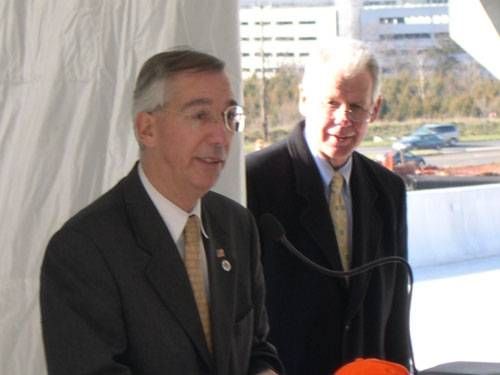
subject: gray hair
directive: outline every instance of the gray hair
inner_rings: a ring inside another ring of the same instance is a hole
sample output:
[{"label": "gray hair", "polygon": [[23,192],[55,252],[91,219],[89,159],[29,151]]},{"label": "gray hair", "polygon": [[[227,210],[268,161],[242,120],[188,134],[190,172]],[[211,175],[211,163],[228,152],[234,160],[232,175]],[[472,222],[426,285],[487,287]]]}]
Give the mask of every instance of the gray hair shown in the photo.
[{"label": "gray hair", "polygon": [[143,65],[139,73],[133,95],[132,115],[134,119],[138,112],[150,112],[165,104],[167,90],[168,80],[177,74],[187,71],[196,72],[214,71],[215,72],[223,71],[225,67],[225,63],[221,60],[211,55],[190,49],[186,48],[182,49],[175,49],[159,53],[148,59]]},{"label": "gray hair", "polygon": [[367,70],[372,78],[373,82],[372,102],[376,99],[380,91],[379,73],[380,69],[377,60],[366,44],[359,40],[347,38],[335,38],[328,42],[328,47],[319,49],[306,65],[302,82],[302,86],[305,91],[310,93],[315,91],[317,85],[325,80],[325,77],[330,77],[333,72],[340,70],[347,76],[351,76],[360,72]]}]

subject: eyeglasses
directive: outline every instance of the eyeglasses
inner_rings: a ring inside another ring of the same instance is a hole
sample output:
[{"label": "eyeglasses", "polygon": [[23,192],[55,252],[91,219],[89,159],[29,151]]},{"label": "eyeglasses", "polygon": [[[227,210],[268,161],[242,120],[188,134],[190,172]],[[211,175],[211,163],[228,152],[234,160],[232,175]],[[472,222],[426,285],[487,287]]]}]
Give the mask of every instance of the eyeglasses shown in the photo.
[{"label": "eyeglasses", "polygon": [[243,107],[238,105],[234,105],[229,107],[222,113],[226,127],[231,131],[236,132],[243,132],[245,125],[245,115]]},{"label": "eyeglasses", "polygon": [[[369,117],[371,115],[371,111],[366,109],[361,106],[357,104],[346,104],[344,111],[348,119],[353,122],[358,123],[362,123],[366,121]],[[335,112],[343,105],[337,102],[330,101],[325,103],[329,116],[332,117]]]},{"label": "eyeglasses", "polygon": [[202,127],[209,124],[217,124],[220,120],[221,116],[228,131],[233,132],[243,132],[245,125],[245,115],[243,107],[236,105],[231,105],[222,112],[218,114],[204,107],[197,107],[195,106],[185,111],[178,111],[166,109],[163,105],[150,112],[151,113],[159,111],[178,113],[184,116],[190,122],[192,127],[195,128]]}]

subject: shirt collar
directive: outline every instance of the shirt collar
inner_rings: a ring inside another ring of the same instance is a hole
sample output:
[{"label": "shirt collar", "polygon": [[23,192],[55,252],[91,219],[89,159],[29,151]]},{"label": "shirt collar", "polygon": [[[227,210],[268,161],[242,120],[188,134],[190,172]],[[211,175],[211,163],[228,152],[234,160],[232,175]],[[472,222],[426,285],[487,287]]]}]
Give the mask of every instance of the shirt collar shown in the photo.
[{"label": "shirt collar", "polygon": [[178,243],[182,235],[183,230],[190,215],[196,215],[200,220],[202,233],[205,238],[208,238],[201,217],[201,200],[197,201],[192,211],[188,213],[163,196],[151,183],[145,174],[141,164],[139,162],[138,170],[140,179],[147,193],[153,202],[169,231],[175,243]]}]

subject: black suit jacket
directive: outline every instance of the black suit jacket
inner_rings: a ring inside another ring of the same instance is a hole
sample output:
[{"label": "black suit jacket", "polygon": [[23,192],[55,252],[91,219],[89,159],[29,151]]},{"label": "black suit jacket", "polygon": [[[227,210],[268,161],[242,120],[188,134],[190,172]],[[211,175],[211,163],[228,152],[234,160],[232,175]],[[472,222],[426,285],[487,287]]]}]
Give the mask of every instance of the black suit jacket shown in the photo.
[{"label": "black suit jacket", "polygon": [[[262,256],[267,289],[267,304],[271,329],[270,340],[277,348],[288,375],[328,375],[340,366],[358,357],[379,357],[408,365],[410,358],[408,315],[409,300],[407,290],[407,276],[402,266],[392,264],[353,278],[349,282],[324,276],[310,269],[291,255],[281,245],[264,240]],[[325,267],[342,270],[333,226],[320,175],[303,136],[304,123],[300,123],[288,139],[247,156],[247,185],[248,205],[257,219],[264,213],[272,213],[283,225],[290,241],[309,258]],[[384,256],[407,256],[406,198],[404,185],[401,179],[386,169],[354,151],[350,185],[352,197],[353,231],[352,268]]]},{"label": "black suit jacket", "polygon": [[[253,374],[265,368],[281,369],[275,350],[267,341],[268,324],[264,303],[264,282],[259,256],[258,236],[253,218],[248,211],[236,203],[211,191],[202,200],[202,219],[209,238],[205,243],[209,273],[214,354],[208,352],[186,270],[176,246],[158,212],[143,187],[135,167],[130,174],[107,193],[68,221],[52,238],[46,251],[41,274],[41,305],[43,334],[49,375],[104,374],[164,375],[169,374]],[[233,265],[230,271],[225,271],[220,265],[225,258]]]}]

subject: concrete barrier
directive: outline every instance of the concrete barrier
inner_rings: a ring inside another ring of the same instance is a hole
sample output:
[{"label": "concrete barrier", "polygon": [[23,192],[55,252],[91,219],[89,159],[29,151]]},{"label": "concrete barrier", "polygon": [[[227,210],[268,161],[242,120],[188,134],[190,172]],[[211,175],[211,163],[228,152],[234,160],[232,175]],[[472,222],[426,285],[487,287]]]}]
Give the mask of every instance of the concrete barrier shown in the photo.
[{"label": "concrete barrier", "polygon": [[416,175],[414,176],[407,176],[405,181],[409,187],[413,190],[444,188],[475,185],[490,184],[496,184],[500,183],[500,175],[491,175],[469,176],[443,176],[421,175]]},{"label": "concrete barrier", "polygon": [[408,191],[408,230],[409,258],[411,266],[416,267],[444,264],[491,256],[500,255],[500,184],[489,184],[463,187],[412,191]]}]

